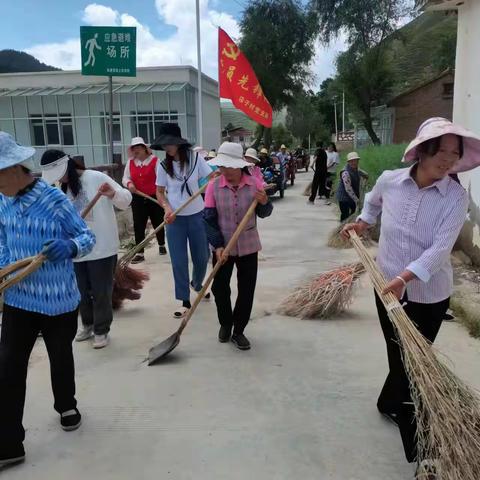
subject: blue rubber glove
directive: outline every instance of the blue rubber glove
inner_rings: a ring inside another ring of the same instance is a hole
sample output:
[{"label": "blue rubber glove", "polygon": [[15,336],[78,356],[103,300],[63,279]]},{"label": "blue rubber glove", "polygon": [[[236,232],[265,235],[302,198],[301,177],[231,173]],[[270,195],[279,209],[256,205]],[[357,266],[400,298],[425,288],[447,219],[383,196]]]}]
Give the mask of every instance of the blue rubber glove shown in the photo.
[{"label": "blue rubber glove", "polygon": [[53,262],[57,262],[72,258],[77,255],[77,246],[72,240],[68,240],[58,239],[46,243],[42,253],[46,256],[49,261]]}]

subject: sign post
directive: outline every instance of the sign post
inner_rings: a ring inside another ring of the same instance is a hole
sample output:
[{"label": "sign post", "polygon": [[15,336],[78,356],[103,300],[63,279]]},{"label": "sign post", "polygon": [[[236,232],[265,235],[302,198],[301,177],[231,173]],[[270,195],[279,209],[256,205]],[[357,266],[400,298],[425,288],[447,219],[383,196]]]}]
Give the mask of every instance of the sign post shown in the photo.
[{"label": "sign post", "polygon": [[109,80],[109,140],[110,150],[109,155],[112,164],[114,163],[113,140],[113,76],[136,76],[136,27],[89,27],[80,27],[82,72],[82,75],[101,76],[107,76]]}]

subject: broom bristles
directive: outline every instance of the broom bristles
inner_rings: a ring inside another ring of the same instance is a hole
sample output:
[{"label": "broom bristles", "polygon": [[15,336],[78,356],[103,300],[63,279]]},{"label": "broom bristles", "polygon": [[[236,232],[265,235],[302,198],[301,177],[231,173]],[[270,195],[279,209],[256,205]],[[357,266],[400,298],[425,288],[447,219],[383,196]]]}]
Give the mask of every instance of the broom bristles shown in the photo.
[{"label": "broom bristles", "polygon": [[406,314],[394,294],[380,295],[387,282],[357,235],[351,232],[351,240],[361,260],[369,274],[376,290],[385,306],[397,333],[402,349],[404,365],[410,381],[411,396],[414,404],[417,423],[417,456],[419,463],[423,460],[434,460],[438,468],[438,477],[444,480],[478,480],[480,470],[480,399],[477,393],[471,389],[444,364],[438,358],[433,347],[418,330]]},{"label": "broom bristles", "polygon": [[[355,223],[358,214],[355,213],[349,217],[332,230],[328,237],[327,246],[332,248],[339,249],[349,249],[353,248],[353,246],[349,239],[345,239],[341,234],[342,231],[345,225],[349,223]],[[363,241],[366,246],[371,246],[372,242],[371,238],[366,234],[363,238],[362,236]]]},{"label": "broom bristles", "polygon": [[140,290],[143,288],[145,282],[149,280],[149,275],[147,272],[129,267],[128,264],[122,264],[120,261],[115,272],[113,293],[112,296],[112,307],[116,310],[120,309],[123,305],[124,300],[137,300],[141,298]]},{"label": "broom bristles", "polygon": [[352,292],[355,283],[364,269],[362,263],[356,263],[340,267],[330,271],[325,272],[315,277],[296,288],[280,305],[279,312],[291,316],[303,318],[320,318],[331,317],[344,311],[351,302]]}]

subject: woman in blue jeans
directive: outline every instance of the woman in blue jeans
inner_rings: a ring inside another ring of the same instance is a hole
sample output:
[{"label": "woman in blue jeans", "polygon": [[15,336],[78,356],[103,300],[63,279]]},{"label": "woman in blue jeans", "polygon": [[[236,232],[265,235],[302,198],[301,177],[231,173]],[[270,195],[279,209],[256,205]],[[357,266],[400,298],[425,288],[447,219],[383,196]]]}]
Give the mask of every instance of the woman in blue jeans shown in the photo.
[{"label": "woman in blue jeans", "polygon": [[[178,124],[168,123],[161,126],[160,135],[150,147],[155,150],[164,150],[166,154],[165,159],[157,165],[157,198],[165,211],[166,233],[174,277],[176,299],[182,302],[182,306],[174,312],[174,318],[183,318],[191,307],[190,300],[190,286],[197,292],[201,290],[208,263],[208,244],[203,221],[204,202],[201,196],[197,198],[177,216],[173,213],[199,190],[199,181],[211,174],[212,170],[203,157],[191,150],[191,146],[188,140],[182,138]],[[193,264],[192,281],[190,281],[188,258],[188,246]]]}]

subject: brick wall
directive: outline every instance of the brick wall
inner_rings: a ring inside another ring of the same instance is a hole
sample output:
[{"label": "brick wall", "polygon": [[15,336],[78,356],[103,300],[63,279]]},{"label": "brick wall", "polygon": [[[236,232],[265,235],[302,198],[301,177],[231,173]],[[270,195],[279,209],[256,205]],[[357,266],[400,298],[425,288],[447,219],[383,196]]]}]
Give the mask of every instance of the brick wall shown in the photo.
[{"label": "brick wall", "polygon": [[415,137],[418,128],[422,122],[431,117],[443,117],[451,120],[453,112],[453,89],[451,94],[445,89],[449,89],[444,85],[452,85],[454,81],[454,75],[450,73],[412,92],[396,98],[390,104],[395,110],[395,120],[393,142],[398,143],[409,142]]}]

